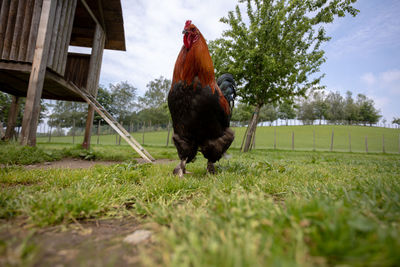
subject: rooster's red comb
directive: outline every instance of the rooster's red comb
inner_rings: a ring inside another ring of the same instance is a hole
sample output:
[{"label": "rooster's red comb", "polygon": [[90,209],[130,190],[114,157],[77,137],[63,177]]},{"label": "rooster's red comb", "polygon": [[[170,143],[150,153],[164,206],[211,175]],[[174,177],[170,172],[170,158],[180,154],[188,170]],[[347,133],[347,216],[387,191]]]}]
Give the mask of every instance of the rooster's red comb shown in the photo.
[{"label": "rooster's red comb", "polygon": [[192,23],[192,21],[191,20],[187,20],[185,24],[185,28],[191,25]]}]

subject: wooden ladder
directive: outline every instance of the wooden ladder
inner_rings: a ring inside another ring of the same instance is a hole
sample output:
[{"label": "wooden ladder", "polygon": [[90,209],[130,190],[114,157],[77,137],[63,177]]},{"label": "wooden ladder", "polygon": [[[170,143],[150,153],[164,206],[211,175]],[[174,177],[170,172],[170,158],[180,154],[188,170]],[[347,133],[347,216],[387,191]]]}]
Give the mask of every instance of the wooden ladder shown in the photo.
[{"label": "wooden ladder", "polygon": [[106,111],[104,107],[90,94],[86,93],[76,86],[74,84],[70,83],[88,104],[92,106],[101,117],[121,136],[140,156],[147,162],[151,163],[156,160],[135,140],[123,126],[114,119],[110,113]]}]

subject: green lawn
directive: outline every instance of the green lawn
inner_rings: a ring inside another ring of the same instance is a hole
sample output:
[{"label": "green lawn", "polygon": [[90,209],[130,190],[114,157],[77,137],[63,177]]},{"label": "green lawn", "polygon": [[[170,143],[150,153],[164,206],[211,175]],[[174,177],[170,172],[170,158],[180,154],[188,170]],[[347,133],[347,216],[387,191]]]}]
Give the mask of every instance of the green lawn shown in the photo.
[{"label": "green lawn", "polygon": [[[314,130],[315,132],[315,149],[318,151],[330,151],[332,132],[334,132],[333,147],[333,151],[347,152],[350,151],[349,141],[351,137],[351,152],[366,152],[366,147],[365,142],[367,136],[368,148],[368,152],[378,153],[383,151],[383,139],[384,137],[385,153],[400,153],[399,145],[400,139],[400,129],[392,129],[375,127],[359,126],[346,126],[322,125],[320,126],[288,126],[258,127],[256,135],[256,149],[273,149],[275,132],[276,130],[276,148],[283,150],[292,150],[292,133],[294,133],[294,150],[309,151],[314,149]],[[167,139],[167,131],[159,131],[157,132],[145,132],[144,144],[154,146],[165,146]],[[233,127],[236,137],[232,146],[234,148],[240,148],[245,130],[243,127]],[[103,135],[99,137],[99,144],[116,145],[116,135]],[[52,137],[52,142],[57,143],[72,143],[72,137]],[[137,132],[132,136],[142,144],[143,139],[143,133]],[[48,143],[48,137],[39,137],[37,142],[44,143]],[[82,143],[82,136],[75,137],[75,144]],[[97,144],[97,136],[92,136],[92,143]],[[122,139],[121,145],[128,145]],[[171,141],[168,145],[172,146]]]},{"label": "green lawn", "polygon": [[[217,164],[218,174],[209,176],[205,172],[206,161],[199,155],[197,162],[187,165],[192,174],[181,179],[170,174],[176,162],[163,165],[125,163],[107,167],[99,166],[85,170],[26,170],[19,166],[8,166],[0,169],[0,219],[10,222],[21,220],[28,229],[45,229],[54,225],[65,225],[78,221],[127,216],[136,218],[146,228],[154,232],[153,243],[131,251],[139,254],[141,264],[151,266],[328,266],[336,265],[349,266],[399,266],[400,259],[400,154],[376,154],[287,151],[275,151],[258,149],[246,154],[231,149],[232,158],[222,160]],[[15,245],[20,243],[26,250],[20,254],[22,265],[40,265],[35,259],[35,254],[40,253],[41,247],[28,239],[0,239],[0,262],[7,263],[7,255],[16,250]],[[129,161],[131,156],[116,146],[94,146],[94,153],[105,153]],[[60,144],[49,145],[42,144],[34,156],[44,153],[56,154],[64,149],[64,154],[75,149],[70,145],[66,151]],[[148,147],[156,157],[176,157],[173,148]],[[0,149],[16,150],[9,145],[2,145]],[[106,247],[96,253],[108,253]],[[85,251],[83,255],[94,255],[89,251]]]}]

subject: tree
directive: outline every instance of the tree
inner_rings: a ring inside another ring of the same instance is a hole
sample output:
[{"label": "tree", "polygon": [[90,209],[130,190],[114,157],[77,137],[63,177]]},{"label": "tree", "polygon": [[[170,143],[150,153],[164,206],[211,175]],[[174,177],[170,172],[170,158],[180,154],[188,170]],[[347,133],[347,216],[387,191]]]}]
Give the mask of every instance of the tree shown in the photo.
[{"label": "tree", "polygon": [[111,109],[116,113],[114,114],[119,122],[126,120],[137,105],[135,101],[137,96],[137,89],[126,81],[124,82],[120,82],[116,84],[110,84],[110,89],[111,93],[112,103]]},{"label": "tree", "polygon": [[393,124],[396,124],[400,126],[400,118],[396,118],[394,117],[392,121]]},{"label": "tree", "polygon": [[302,121],[304,125],[313,125],[314,121],[318,118],[316,117],[314,107],[310,99],[303,99],[298,106],[298,116],[297,114],[298,119]]},{"label": "tree", "polygon": [[327,116],[328,112],[328,105],[326,101],[324,93],[320,91],[315,91],[313,94],[313,99],[311,104],[312,104],[314,112],[316,118],[319,119],[319,124],[320,126],[323,118],[324,120]]},{"label": "tree", "polygon": [[171,80],[167,79],[162,76],[150,82],[146,85],[147,89],[143,97],[139,97],[139,106],[143,109],[138,113],[138,118],[142,121],[149,121],[155,124],[164,124],[166,125],[169,121],[169,112],[167,104],[167,98],[169,90],[171,86]]},{"label": "tree", "polygon": [[272,104],[265,104],[260,110],[259,120],[262,121],[268,121],[270,125],[271,126],[274,121],[277,120],[278,116],[278,113],[275,106]]},{"label": "tree", "polygon": [[278,112],[278,118],[284,120],[286,120],[286,127],[288,124],[288,120],[296,118],[296,113],[294,108],[293,107],[292,103],[285,101],[279,105]]},{"label": "tree", "polygon": [[364,95],[362,94],[358,94],[357,97],[357,104],[359,109],[359,113],[361,122],[365,125],[368,123],[371,127],[373,123],[377,123],[381,117],[380,113],[379,115],[379,110],[375,109],[373,100],[368,98]]},{"label": "tree", "polygon": [[323,24],[332,22],[336,16],[343,17],[347,12],[354,16],[359,12],[350,5],[357,0],[337,0],[333,1],[321,0],[292,1],[286,0],[277,1],[239,0],[239,3],[246,3],[247,18],[243,18],[239,5],[237,5],[235,11],[230,11],[227,17],[222,17],[221,22],[229,25],[230,29],[223,32],[223,37],[210,43],[210,49],[218,75],[225,71],[233,74],[239,86],[238,93],[244,103],[255,106],[255,111],[248,129],[245,144],[243,151],[248,151],[252,139],[255,132],[260,110],[265,104],[279,102],[286,99],[292,99],[296,96],[303,96],[308,89],[317,87],[323,75],[318,76],[319,66],[325,61],[324,52],[320,45],[330,39],[326,34]]},{"label": "tree", "polygon": [[344,107],[344,118],[347,122],[350,125],[354,123],[359,121],[359,110],[352,97],[352,92],[348,91],[346,93],[346,97]]},{"label": "tree", "polygon": [[345,118],[344,113],[344,100],[342,96],[341,96],[339,92],[330,92],[327,97],[326,100],[328,106],[327,117],[328,121],[335,124],[340,123]]},{"label": "tree", "polygon": [[160,76],[160,77],[154,80],[149,82],[146,86],[147,87],[147,91],[145,92],[144,97],[139,97],[139,101],[140,105],[144,108],[158,108],[162,105],[166,103],[169,90],[171,87],[171,80],[167,79],[162,76]]},{"label": "tree", "polygon": [[248,105],[240,102],[236,104],[233,110],[232,115],[231,121],[237,122],[241,122],[240,124],[240,126],[242,122],[246,122],[247,123],[249,122],[251,118],[253,113],[254,107]]}]

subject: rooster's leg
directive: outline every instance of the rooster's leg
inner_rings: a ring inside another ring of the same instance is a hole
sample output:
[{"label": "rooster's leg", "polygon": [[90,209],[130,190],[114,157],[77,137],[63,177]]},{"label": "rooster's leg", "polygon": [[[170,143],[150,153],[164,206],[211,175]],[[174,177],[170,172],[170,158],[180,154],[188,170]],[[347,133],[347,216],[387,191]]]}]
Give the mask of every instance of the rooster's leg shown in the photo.
[{"label": "rooster's leg", "polygon": [[210,161],[208,161],[207,166],[207,172],[211,174],[215,174],[216,173],[214,163]]},{"label": "rooster's leg", "polygon": [[187,173],[186,172],[186,167],[185,169],[187,158],[186,158],[182,160],[181,161],[178,165],[177,165],[173,171],[174,176],[175,175],[177,175],[181,178],[183,178],[183,174]]}]

